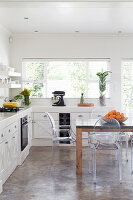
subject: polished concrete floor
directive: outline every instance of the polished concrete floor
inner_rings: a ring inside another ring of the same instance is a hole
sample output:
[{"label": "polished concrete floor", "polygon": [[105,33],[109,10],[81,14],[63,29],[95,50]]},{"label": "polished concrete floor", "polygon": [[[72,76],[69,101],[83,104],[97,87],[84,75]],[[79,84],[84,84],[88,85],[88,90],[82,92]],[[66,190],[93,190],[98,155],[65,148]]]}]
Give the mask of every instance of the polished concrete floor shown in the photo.
[{"label": "polished concrete floor", "polygon": [[83,173],[82,177],[75,175],[75,147],[57,147],[56,151],[54,171],[51,175],[50,170],[51,147],[32,147],[29,155],[25,161],[21,166],[17,167],[13,174],[9,178],[4,185],[3,191],[0,196],[0,200],[133,200],[133,176],[131,176],[130,165],[130,157],[128,163],[126,162],[125,155],[125,150],[123,150],[123,180],[122,184],[119,184],[118,169],[118,164],[114,156],[113,152],[98,152],[97,157],[97,185],[93,184],[92,179],[92,175],[88,173],[88,153],[87,147],[84,147],[83,152]]}]

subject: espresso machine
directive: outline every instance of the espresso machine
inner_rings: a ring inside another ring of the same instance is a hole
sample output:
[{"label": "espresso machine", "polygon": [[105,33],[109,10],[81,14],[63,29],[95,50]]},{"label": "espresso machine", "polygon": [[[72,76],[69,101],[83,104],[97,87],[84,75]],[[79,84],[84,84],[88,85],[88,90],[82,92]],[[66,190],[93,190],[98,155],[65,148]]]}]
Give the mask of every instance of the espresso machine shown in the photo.
[{"label": "espresso machine", "polygon": [[55,91],[51,93],[55,96],[53,97],[52,98],[52,102],[53,102],[52,106],[65,106],[63,96],[65,96],[65,92],[63,91]]}]

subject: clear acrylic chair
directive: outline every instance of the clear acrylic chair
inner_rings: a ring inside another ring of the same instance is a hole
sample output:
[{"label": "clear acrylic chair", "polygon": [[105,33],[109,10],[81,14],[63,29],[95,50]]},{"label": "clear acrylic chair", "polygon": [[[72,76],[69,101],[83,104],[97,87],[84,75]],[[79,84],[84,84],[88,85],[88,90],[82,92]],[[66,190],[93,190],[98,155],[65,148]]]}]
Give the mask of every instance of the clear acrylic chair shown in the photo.
[{"label": "clear acrylic chair", "polygon": [[[52,150],[52,154],[51,165],[51,169],[53,168],[55,153],[55,149],[56,145],[60,143],[61,142],[69,142],[74,144],[76,142],[76,138],[75,134],[71,129],[70,125],[65,125],[57,126],[56,127],[55,122],[52,116],[53,115],[50,115],[47,111],[46,114],[48,118],[50,125],[51,129],[52,143],[53,141]],[[60,131],[61,131],[67,132],[66,131],[70,134],[69,135],[68,137],[60,137],[59,135]]]},{"label": "clear acrylic chair", "polygon": [[[96,152],[99,150],[112,150],[116,151],[118,156],[119,170],[119,179],[121,184],[122,178],[122,151],[121,132],[120,125],[118,121],[116,119],[108,118],[108,123],[107,123],[101,119],[99,119],[95,122],[93,131],[92,133],[88,133],[88,141],[89,159],[89,171],[91,172],[92,169],[94,183],[96,183]],[[97,129],[100,129],[100,132],[97,132]],[[92,164],[92,168],[91,170],[91,166]]]}]

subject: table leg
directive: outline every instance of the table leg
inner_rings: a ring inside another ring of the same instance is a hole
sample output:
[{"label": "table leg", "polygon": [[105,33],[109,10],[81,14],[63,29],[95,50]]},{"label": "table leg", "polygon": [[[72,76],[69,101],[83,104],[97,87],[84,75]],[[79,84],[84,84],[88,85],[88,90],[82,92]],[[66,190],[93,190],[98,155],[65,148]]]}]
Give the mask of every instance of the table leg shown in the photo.
[{"label": "table leg", "polygon": [[82,175],[82,129],[78,128],[76,128],[76,174],[78,175]]}]

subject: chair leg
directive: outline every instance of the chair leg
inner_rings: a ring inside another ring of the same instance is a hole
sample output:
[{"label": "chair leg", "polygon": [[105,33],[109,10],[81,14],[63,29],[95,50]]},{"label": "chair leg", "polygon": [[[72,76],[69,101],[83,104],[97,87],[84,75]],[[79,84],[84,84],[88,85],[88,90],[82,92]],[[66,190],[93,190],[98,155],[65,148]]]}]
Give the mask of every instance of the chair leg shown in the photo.
[{"label": "chair leg", "polygon": [[52,147],[52,151],[51,164],[51,174],[52,174],[54,167],[55,154],[56,150],[56,142],[53,141]]},{"label": "chair leg", "polygon": [[96,149],[94,149],[93,152],[93,180],[96,185]]},{"label": "chair leg", "polygon": [[128,134],[126,134],[126,160],[128,163]]},{"label": "chair leg", "polygon": [[89,173],[93,172],[92,171],[92,150],[88,145],[88,153],[89,159],[88,157],[89,165]]},{"label": "chair leg", "polygon": [[116,149],[115,154],[115,159],[117,162],[118,158],[118,151]]},{"label": "chair leg", "polygon": [[121,147],[118,148],[119,158],[119,178],[121,184],[122,181],[122,158]]},{"label": "chair leg", "polygon": [[133,162],[132,164],[133,158],[133,153],[132,149],[133,137],[131,135],[131,174],[133,174]]}]

